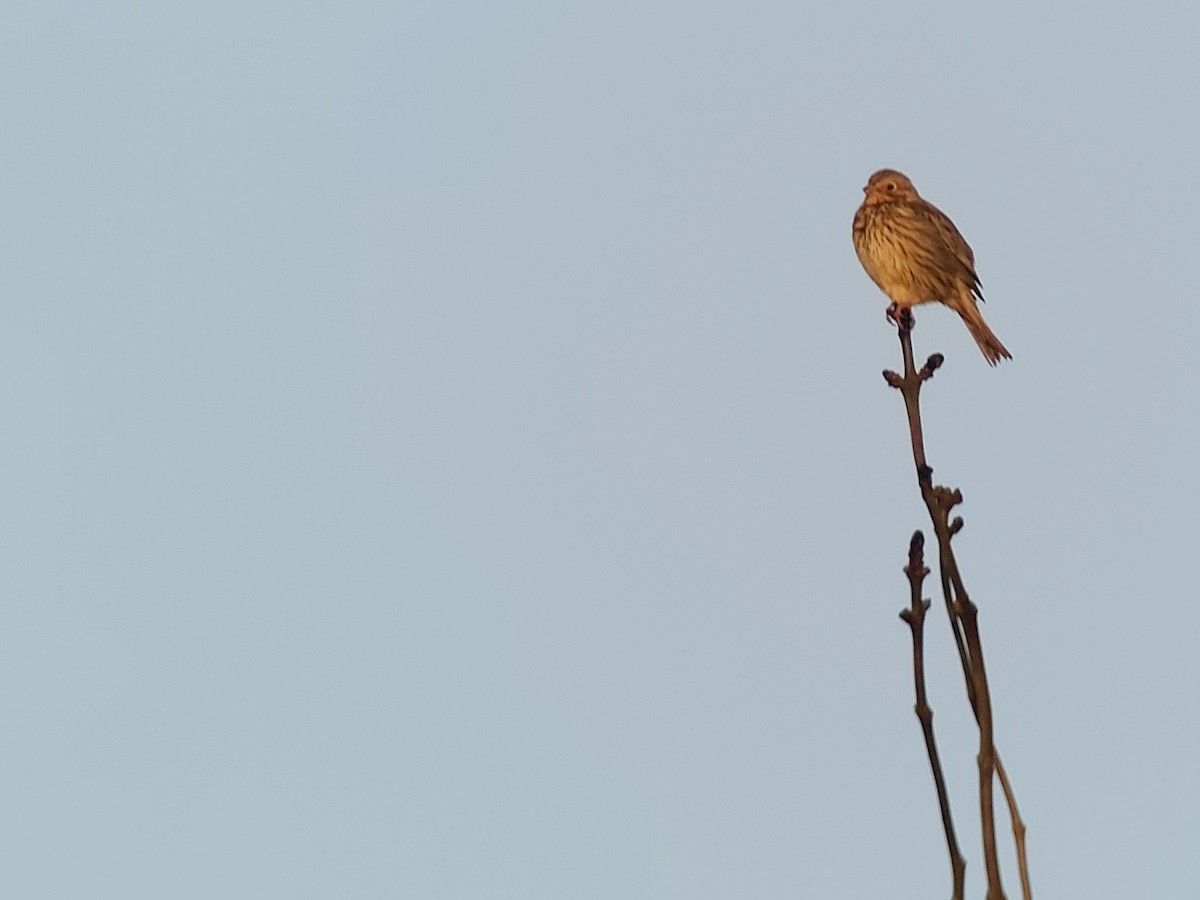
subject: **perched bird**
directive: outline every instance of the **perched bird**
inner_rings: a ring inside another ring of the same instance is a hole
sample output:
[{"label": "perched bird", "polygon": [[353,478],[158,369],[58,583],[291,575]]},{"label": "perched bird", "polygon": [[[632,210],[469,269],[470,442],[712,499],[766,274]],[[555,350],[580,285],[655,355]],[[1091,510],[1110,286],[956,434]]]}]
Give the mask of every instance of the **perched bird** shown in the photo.
[{"label": "perched bird", "polygon": [[873,174],[864,188],[865,197],[853,220],[853,240],[858,257],[867,274],[893,302],[888,316],[921,303],[939,301],[960,314],[989,364],[1012,356],[987,325],[976,304],[983,299],[979,278],[975,272],[973,251],[948,217],[919,195],[909,178],[896,170],[883,169]]}]

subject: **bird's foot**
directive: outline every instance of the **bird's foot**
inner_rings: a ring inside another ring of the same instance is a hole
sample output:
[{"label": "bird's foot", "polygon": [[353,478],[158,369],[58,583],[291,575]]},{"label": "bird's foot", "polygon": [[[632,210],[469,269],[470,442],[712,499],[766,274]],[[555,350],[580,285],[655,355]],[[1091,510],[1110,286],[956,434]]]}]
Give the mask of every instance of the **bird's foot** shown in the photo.
[{"label": "bird's foot", "polygon": [[897,303],[893,303],[887,308],[886,315],[887,319],[893,323],[903,331],[910,331],[915,324],[915,318],[910,307],[900,307]]}]

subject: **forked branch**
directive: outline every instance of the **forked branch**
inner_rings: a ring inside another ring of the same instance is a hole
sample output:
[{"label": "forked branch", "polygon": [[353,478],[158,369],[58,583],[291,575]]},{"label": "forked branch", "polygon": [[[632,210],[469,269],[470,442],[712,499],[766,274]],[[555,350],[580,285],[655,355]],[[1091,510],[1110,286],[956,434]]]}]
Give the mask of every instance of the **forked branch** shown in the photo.
[{"label": "forked branch", "polygon": [[[978,756],[980,807],[985,867],[988,881],[987,900],[1004,900],[997,856],[993,802],[993,781],[998,773],[1012,820],[1024,900],[1031,900],[1025,849],[1025,830],[1010,783],[995,750],[990,696],[978,626],[978,610],[966,591],[950,541],[963,527],[962,517],[950,518],[954,508],[963,500],[960,491],[934,485],[925,453],[919,403],[921,387],[945,361],[941,354],[931,355],[920,370],[915,367],[911,337],[914,321],[911,310],[901,309],[891,316],[897,323],[904,364],[903,376],[889,370],[883,373],[888,384],[899,390],[904,398],[918,483],[933,526],[938,545],[940,581],[971,707],[978,723],[980,740]],[[938,794],[954,877],[956,899],[962,897],[962,861],[954,838],[944,784],[932,735],[932,715],[924,695],[923,645],[918,636],[925,612],[917,614],[920,584],[914,584],[913,551],[922,552],[923,535],[917,548],[919,531],[910,545],[910,564],[905,570],[914,594],[913,605],[901,614],[913,629],[914,669],[917,674],[917,714],[922,724]],[[929,572],[921,561],[922,578]]]}]

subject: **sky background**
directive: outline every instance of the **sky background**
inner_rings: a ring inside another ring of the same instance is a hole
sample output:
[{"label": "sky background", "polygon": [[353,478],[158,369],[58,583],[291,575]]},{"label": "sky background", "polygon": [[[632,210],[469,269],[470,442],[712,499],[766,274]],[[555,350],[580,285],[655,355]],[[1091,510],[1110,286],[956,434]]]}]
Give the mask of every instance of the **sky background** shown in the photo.
[{"label": "sky background", "polygon": [[[879,376],[900,361],[884,298],[858,266],[849,224],[871,171],[897,167],[953,218],[975,249],[990,324],[1015,357],[992,371],[949,310],[918,311],[917,354],[943,351],[947,364],[924,392],[927,447],[936,478],[965,492],[958,558],[981,615],[999,745],[1022,802],[1037,897],[1191,897],[1200,878],[1197,541],[1200,321],[1195,283],[1200,12],[1191,4],[733,3],[409,3],[41,3],[9,6],[0,41],[0,896],[18,898],[349,898],[569,900],[949,896],[950,875],[913,702],[903,563],[911,530],[928,524],[915,482],[901,400]],[[975,793],[975,736],[939,600],[929,620],[930,688],[973,897],[984,893]],[[1006,888],[1020,896],[1005,836]]]}]

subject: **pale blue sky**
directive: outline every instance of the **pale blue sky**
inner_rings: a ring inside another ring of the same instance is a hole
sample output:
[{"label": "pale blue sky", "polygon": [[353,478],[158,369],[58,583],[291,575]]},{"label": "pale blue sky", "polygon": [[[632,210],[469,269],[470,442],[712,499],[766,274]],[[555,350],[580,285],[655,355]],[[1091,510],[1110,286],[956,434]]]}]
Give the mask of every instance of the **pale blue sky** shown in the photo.
[{"label": "pale blue sky", "polygon": [[[925,399],[931,463],[967,496],[959,556],[982,615],[1000,745],[1022,800],[1038,897],[1187,897],[1200,880],[1196,538],[1200,312],[1195,285],[1200,15],[1193,5],[778,3],[48,3],[10,7],[0,38],[0,809],[0,896],[26,898],[330,898],[632,900],[949,895],[949,873],[912,699],[902,566],[909,533],[927,523],[911,470],[901,402],[878,375],[899,361],[883,298],[854,259],[849,224],[871,170],[896,166],[954,218],[975,249],[991,325],[1016,358],[992,371],[948,310],[921,310],[917,352],[948,357]],[[974,897],[983,893],[974,801],[974,738],[940,608],[930,622],[932,692]]]}]

